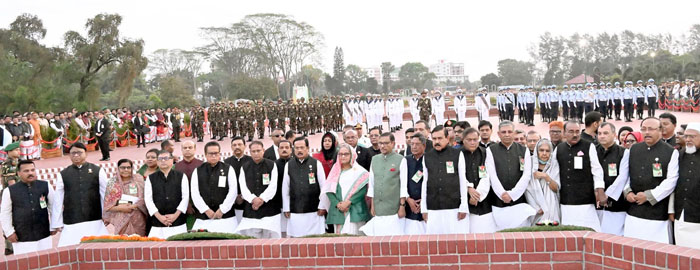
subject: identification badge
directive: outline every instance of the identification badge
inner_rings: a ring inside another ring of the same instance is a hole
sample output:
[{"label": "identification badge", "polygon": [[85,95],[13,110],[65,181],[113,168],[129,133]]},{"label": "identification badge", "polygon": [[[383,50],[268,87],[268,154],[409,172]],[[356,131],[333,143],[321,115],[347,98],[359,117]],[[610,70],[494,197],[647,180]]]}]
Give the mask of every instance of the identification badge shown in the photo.
[{"label": "identification badge", "polygon": [[315,184],[316,182],[315,176],[314,173],[309,173],[309,184]]},{"label": "identification badge", "polygon": [[446,171],[448,174],[452,174],[454,173],[454,169],[453,162],[451,161],[447,161],[446,164]]},{"label": "identification badge", "polygon": [[136,184],[133,184],[133,183],[129,185],[129,194],[134,195],[138,194],[137,193],[137,188]]},{"label": "identification badge", "polygon": [[417,183],[420,181],[423,176],[423,172],[419,170],[419,171],[416,172],[412,178],[413,181]]},{"label": "identification badge", "polygon": [[519,160],[519,167],[520,171],[524,171],[525,164],[524,163],[524,159],[522,156]]},{"label": "identification badge", "polygon": [[663,172],[660,163],[653,163],[652,171],[653,177],[661,177],[663,176]]},{"label": "identification badge", "polygon": [[608,164],[608,175],[612,177],[614,177],[618,175],[616,164],[617,163],[612,163]]},{"label": "identification badge", "polygon": [[583,169],[583,157],[577,156],[578,157],[574,157],[574,169]]},{"label": "identification badge", "polygon": [[484,165],[480,165],[482,166],[479,166],[478,171],[478,175],[479,179],[486,178],[487,178],[487,172]]},{"label": "identification badge", "polygon": [[224,188],[226,184],[227,179],[226,176],[219,176],[218,187],[220,188]]},{"label": "identification badge", "polygon": [[270,174],[263,174],[262,177],[262,184],[265,185],[269,185],[270,181]]},{"label": "identification badge", "polygon": [[41,209],[43,209],[47,208],[47,204],[44,196],[42,195],[39,200],[39,202]]}]

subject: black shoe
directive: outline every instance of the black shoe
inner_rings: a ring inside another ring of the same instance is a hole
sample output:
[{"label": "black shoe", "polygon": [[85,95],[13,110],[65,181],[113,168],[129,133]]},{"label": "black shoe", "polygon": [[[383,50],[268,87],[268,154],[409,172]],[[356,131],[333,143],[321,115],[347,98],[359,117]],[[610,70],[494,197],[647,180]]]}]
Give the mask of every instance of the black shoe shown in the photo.
[{"label": "black shoe", "polygon": [[[197,142],[203,142],[203,139],[198,139]],[[145,146],[144,145],[144,147],[145,147]]]},{"label": "black shoe", "polygon": [[223,141],[223,137],[221,137],[217,140],[219,141]]}]

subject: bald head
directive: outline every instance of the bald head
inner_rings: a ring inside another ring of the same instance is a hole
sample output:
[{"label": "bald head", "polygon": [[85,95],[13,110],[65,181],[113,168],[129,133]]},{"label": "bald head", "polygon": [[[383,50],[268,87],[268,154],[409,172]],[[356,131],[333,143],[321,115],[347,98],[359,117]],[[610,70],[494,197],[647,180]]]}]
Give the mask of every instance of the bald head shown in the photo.
[{"label": "bald head", "polygon": [[358,136],[356,131],[354,130],[348,130],[343,133],[343,140],[347,143],[353,147],[356,147],[358,140]]},{"label": "bald head", "polygon": [[196,151],[196,144],[191,140],[185,140],[181,145],[181,149],[183,157],[184,160],[189,161],[193,159]]}]

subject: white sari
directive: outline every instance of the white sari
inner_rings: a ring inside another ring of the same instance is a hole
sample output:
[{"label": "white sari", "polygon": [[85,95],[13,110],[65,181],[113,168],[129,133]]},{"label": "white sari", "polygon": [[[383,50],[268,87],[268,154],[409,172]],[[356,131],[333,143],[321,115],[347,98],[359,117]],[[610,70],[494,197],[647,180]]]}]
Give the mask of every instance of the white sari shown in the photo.
[{"label": "white sari", "polygon": [[537,154],[537,149],[544,144],[549,144],[550,148],[552,151],[550,158],[542,171],[548,175],[559,186],[561,185],[559,175],[559,169],[558,165],[551,162],[554,157],[554,150],[548,139],[542,139],[537,144],[535,148],[535,152],[532,157],[532,169],[533,175],[530,180],[525,194],[527,202],[535,209],[539,209],[543,211],[543,214],[538,214],[532,217],[532,225],[542,221],[555,221],[559,223],[561,222],[561,216],[559,198],[559,193],[551,190],[548,183],[545,179],[536,179],[533,173],[539,171],[539,160]]}]

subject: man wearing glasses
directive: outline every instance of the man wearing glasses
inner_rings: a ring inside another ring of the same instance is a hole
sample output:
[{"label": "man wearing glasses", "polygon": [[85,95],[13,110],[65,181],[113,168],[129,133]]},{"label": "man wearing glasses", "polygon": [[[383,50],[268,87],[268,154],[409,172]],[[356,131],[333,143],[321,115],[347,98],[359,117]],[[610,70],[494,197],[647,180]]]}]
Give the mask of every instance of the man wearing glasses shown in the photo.
[{"label": "man wearing glasses", "polygon": [[264,158],[267,159],[275,161],[275,160],[279,159],[279,144],[282,139],[283,139],[284,131],[280,128],[274,128],[272,131],[270,136],[273,142],[273,145],[266,149],[264,153]]},{"label": "man wearing glasses", "polygon": [[58,243],[58,247],[78,244],[83,236],[92,236],[109,234],[102,220],[102,207],[108,178],[104,170],[94,164],[86,162],[86,148],[84,144],[77,142],[72,145],[69,153],[72,164],[60,172],[56,180],[55,202],[52,206],[52,213],[56,213],[51,218],[51,227],[62,232]]},{"label": "man wearing glasses", "polygon": [[241,234],[259,238],[281,238],[281,233],[280,216],[281,210],[278,206],[272,202],[277,190],[278,180],[276,164],[273,160],[263,158],[263,144],[259,141],[253,141],[249,146],[249,150],[253,161],[243,164],[238,175],[238,180],[242,196],[245,201],[242,220],[236,231]]},{"label": "man wearing glasses", "polygon": [[[625,220],[624,236],[664,243],[670,243],[669,234],[670,223],[668,213],[669,197],[675,188],[679,175],[678,151],[668,144],[661,141],[661,121],[654,117],[648,117],[641,122],[641,130],[643,137],[643,142],[632,145],[629,151],[629,155],[624,157],[621,163],[629,168],[622,168],[623,171],[629,171],[629,180],[624,183],[624,197],[631,204]],[[608,196],[614,198],[618,197],[622,189],[614,184],[609,189],[616,192],[608,192]]]},{"label": "man wearing glasses", "polygon": [[156,237],[165,239],[173,235],[187,232],[185,211],[186,212],[189,200],[189,183],[187,177],[182,173],[173,169],[173,157],[171,153],[166,151],[160,150],[156,159],[160,170],[150,175],[145,183],[144,198],[149,215],[149,222],[152,227],[148,237]]},{"label": "man wearing glasses", "polygon": [[221,147],[217,142],[211,141],[206,144],[204,148],[207,162],[203,164],[193,171],[190,185],[192,200],[196,210],[195,213],[196,220],[192,229],[205,229],[211,232],[234,233],[238,223],[235,217],[235,212],[232,208],[238,193],[234,169],[229,165],[220,161],[220,154]]}]

